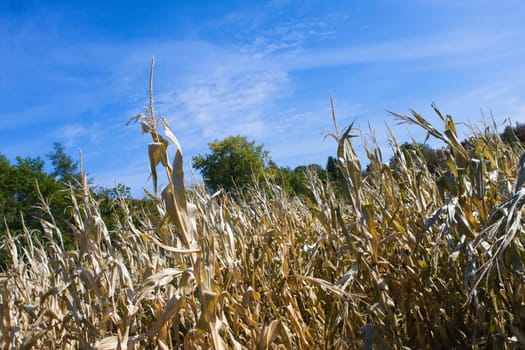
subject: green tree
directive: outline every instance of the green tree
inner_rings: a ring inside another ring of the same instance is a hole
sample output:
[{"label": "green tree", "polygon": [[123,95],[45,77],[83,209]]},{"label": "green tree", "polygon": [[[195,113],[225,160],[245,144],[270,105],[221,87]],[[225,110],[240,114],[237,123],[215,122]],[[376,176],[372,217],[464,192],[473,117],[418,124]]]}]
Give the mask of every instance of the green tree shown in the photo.
[{"label": "green tree", "polygon": [[22,214],[27,227],[32,229],[40,227],[36,217],[41,214],[34,208],[39,202],[38,192],[36,188],[37,182],[43,197],[48,198],[61,188],[52,176],[48,175],[44,170],[44,161],[39,157],[33,158],[29,157],[23,158],[19,156],[16,159],[16,164],[12,165],[4,156],[0,155],[0,219],[5,219],[11,230],[18,230],[22,228],[22,224],[20,218],[20,214]]},{"label": "green tree", "polygon": [[317,164],[304,165],[298,166],[292,170],[288,167],[278,167],[275,162],[270,161],[270,162],[266,170],[267,175],[269,176],[274,183],[284,189],[289,195],[307,196],[311,196],[312,194],[308,184],[308,176],[311,171],[322,180],[327,180],[328,176],[327,171]]},{"label": "green tree", "polygon": [[340,178],[341,174],[337,164],[337,159],[329,155],[326,166],[326,170],[328,174],[330,180],[334,181]]},{"label": "green tree", "polygon": [[512,144],[520,142],[523,143],[525,142],[525,124],[518,123],[514,126],[509,125],[505,127],[504,132],[500,135],[503,141],[507,143],[508,144]]},{"label": "green tree", "polygon": [[[405,142],[400,147],[400,151],[403,152],[407,161],[409,166],[413,166],[413,159],[417,158],[418,154],[422,155],[428,169],[433,174],[439,174],[447,170],[446,157],[443,150],[432,148],[426,144],[418,143],[417,144]],[[399,155],[394,155],[390,160],[389,165],[396,173],[398,169]]]},{"label": "green tree", "polygon": [[193,167],[201,172],[205,183],[211,190],[216,190],[220,188],[230,191],[237,186],[242,187],[253,182],[253,176],[261,176],[264,170],[269,156],[269,152],[265,150],[262,145],[256,145],[254,141],[248,141],[246,137],[240,136],[232,136],[220,141],[215,141],[209,144],[210,153],[193,157]]},{"label": "green tree", "polygon": [[[110,233],[122,226],[122,223],[126,221],[129,217],[133,220],[140,216],[143,209],[147,208],[152,210],[152,201],[145,199],[136,199],[132,197],[130,187],[120,183],[116,183],[114,187],[108,188],[100,186],[95,189],[94,197],[97,201],[101,216],[107,227]],[[123,200],[128,208],[126,209],[122,208]]]},{"label": "green tree", "polygon": [[265,170],[265,175],[270,179],[270,183],[275,184],[281,187],[285,192],[290,194],[293,193],[293,190],[290,179],[292,171],[289,167],[280,167],[273,161],[269,161],[267,166]]},{"label": "green tree", "polygon": [[58,179],[66,182],[73,183],[80,178],[78,170],[78,162],[66,153],[63,145],[59,142],[53,142],[53,151],[52,151],[45,155],[50,159],[54,169],[52,173],[53,176]]},{"label": "green tree", "polygon": [[311,196],[312,194],[308,184],[309,173],[312,172],[315,176],[324,181],[328,179],[327,171],[317,164],[311,164],[305,165],[297,166],[293,171],[291,178],[291,183],[295,194],[300,195],[307,196]]},{"label": "green tree", "polygon": [[8,159],[4,155],[0,154],[0,215],[1,223],[0,221],[1,232],[3,229],[4,223],[4,219],[9,223],[13,221],[16,216],[16,209],[13,204],[14,204],[15,200],[14,186],[15,178],[12,167]]},{"label": "green tree", "polygon": [[103,197],[105,197],[112,200],[119,200],[120,198],[125,199],[130,199],[132,198],[131,193],[131,187],[128,186],[120,183],[116,183],[114,187],[110,188],[102,187],[98,187],[96,191],[97,194]]}]

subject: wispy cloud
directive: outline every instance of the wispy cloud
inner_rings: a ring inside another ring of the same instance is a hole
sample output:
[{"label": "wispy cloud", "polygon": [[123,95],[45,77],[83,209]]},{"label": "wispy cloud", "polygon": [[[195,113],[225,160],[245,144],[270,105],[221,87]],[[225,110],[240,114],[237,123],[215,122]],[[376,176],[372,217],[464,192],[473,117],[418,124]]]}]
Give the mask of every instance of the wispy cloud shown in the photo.
[{"label": "wispy cloud", "polygon": [[110,136],[108,135],[102,135],[103,131],[97,123],[86,125],[77,123],[58,126],[52,134],[52,136],[64,143],[65,146],[69,147],[78,146],[81,142],[82,139],[86,139],[89,143],[94,144],[98,143],[102,136]]},{"label": "wispy cloud", "polygon": [[[268,107],[274,104],[280,95],[284,94],[288,78],[286,73],[278,71],[227,72],[219,71],[206,78],[195,82],[190,86],[179,90],[171,97],[182,118],[189,119],[202,130],[202,134],[206,139],[221,137],[233,133],[247,133],[251,136],[259,136],[266,131],[262,128],[263,118],[269,116],[264,114],[269,111]],[[164,100],[165,104],[170,102]]]},{"label": "wispy cloud", "polygon": [[[502,59],[509,55],[515,55],[516,51],[523,52],[523,48],[519,48],[512,44],[523,38],[522,33],[490,34],[492,33],[449,32],[449,33],[421,35],[360,45],[340,46],[331,47],[320,50],[309,50],[305,48],[302,53],[287,52],[273,58],[280,62],[282,66],[291,71],[345,65],[387,62],[392,64],[401,62],[424,61],[434,64],[437,59],[440,65],[444,66],[452,64],[459,65],[482,63]],[[510,46],[514,52],[507,51]]]}]

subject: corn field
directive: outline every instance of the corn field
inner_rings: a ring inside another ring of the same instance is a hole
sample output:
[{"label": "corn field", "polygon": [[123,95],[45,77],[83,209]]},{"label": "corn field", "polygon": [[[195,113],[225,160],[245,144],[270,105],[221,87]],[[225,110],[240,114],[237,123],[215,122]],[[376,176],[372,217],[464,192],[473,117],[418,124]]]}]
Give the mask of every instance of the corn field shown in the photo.
[{"label": "corn field", "polygon": [[[336,185],[312,175],[308,179],[313,198],[292,197],[268,179],[234,195],[221,192],[211,194],[201,187],[186,188],[181,146],[165,119],[155,113],[150,81],[150,107],[133,119],[152,140],[148,147],[153,186],[148,195],[156,208],[138,213],[130,211],[125,200],[120,200],[121,209],[129,214],[109,232],[84,177],[81,189],[71,189],[71,220],[69,232],[60,232],[44,197],[40,208],[48,215],[42,222],[43,239],[37,241],[29,230],[14,236],[8,228],[1,247],[9,256],[7,268],[0,276],[0,342],[5,349],[441,349],[445,348],[502,349],[525,348],[525,288],[522,214],[525,204],[525,157],[521,159],[522,147],[503,143],[494,126],[472,131],[468,145],[459,141],[453,118],[434,111],[443,123],[438,128],[414,111],[407,115],[391,113],[397,121],[418,126],[445,145],[446,170],[438,174],[430,171],[419,149],[403,150],[391,132],[390,143],[397,162],[395,170],[383,161],[380,148],[372,136],[364,144],[369,163],[366,173],[356,153],[353,126],[339,130],[332,103],[333,133],[341,182]],[[65,234],[74,236],[75,250],[66,250],[60,238]]]}]

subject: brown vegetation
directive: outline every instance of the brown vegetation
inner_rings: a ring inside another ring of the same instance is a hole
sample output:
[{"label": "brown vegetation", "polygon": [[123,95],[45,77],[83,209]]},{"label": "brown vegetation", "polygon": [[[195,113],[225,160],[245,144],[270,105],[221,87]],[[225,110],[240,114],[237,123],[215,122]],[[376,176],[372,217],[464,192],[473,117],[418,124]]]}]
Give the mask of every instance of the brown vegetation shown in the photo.
[{"label": "brown vegetation", "polygon": [[[37,243],[28,230],[21,236],[6,235],[3,248],[9,253],[8,270],[0,276],[0,341],[6,348],[155,349],[244,349],[294,349],[515,348],[525,346],[525,297],[522,210],[525,204],[525,189],[514,189],[521,147],[504,143],[495,131],[473,132],[472,149],[467,151],[458,139],[453,120],[436,110],[445,128],[441,132],[414,111],[410,116],[395,115],[400,121],[418,125],[447,145],[445,172],[430,171],[418,147],[401,149],[392,134],[391,143],[397,158],[395,173],[383,160],[377,144],[365,148],[370,162],[365,178],[351,141],[351,126],[339,133],[334,115],[337,162],[343,183],[338,186],[345,196],[336,195],[332,184],[313,175],[309,179],[312,198],[292,197],[276,186],[256,185],[234,197],[224,193],[208,194],[203,188],[185,189],[181,147],[164,119],[155,117],[152,99],[148,114],[134,118],[154,141],[148,146],[155,192],[149,194],[156,207],[152,212],[130,213],[109,233],[84,179],[83,189],[71,192],[72,221],[70,228],[75,238],[75,249],[66,250],[60,240],[61,233],[53,223],[51,211],[42,223],[45,240]],[[167,186],[157,193],[158,167],[163,169]],[[169,144],[176,148],[173,160],[168,156]],[[121,201],[122,210],[128,211],[126,201]]]}]

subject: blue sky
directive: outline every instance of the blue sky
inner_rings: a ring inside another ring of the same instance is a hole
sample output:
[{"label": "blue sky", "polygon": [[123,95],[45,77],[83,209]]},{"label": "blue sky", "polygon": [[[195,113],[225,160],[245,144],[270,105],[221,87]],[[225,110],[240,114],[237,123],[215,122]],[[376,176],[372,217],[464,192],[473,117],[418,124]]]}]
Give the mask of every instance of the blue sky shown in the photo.
[{"label": "blue sky", "polygon": [[156,58],[154,85],[156,107],[169,121],[182,146],[186,164],[195,154],[207,152],[207,142],[239,134],[263,144],[278,165],[292,167],[312,163],[325,165],[327,157],[336,151],[332,139],[323,140],[323,131],[332,128],[328,93],[333,94],[340,126],[345,126],[354,120],[366,135],[370,124],[384,150],[384,160],[388,161],[387,124],[401,141],[409,140],[410,134],[423,142],[424,136],[419,130],[397,125],[385,110],[406,113],[411,107],[435,122],[430,106],[432,101],[458,121],[481,125],[482,114],[491,115],[502,129],[508,117],[514,122],[525,122],[525,1],[445,0],[321,1],[70,1],[2,0],[0,4],[0,62],[2,69],[0,84],[0,152],[12,160],[16,156],[42,156],[51,150],[53,141],[62,142],[70,154],[76,157],[78,148],[82,150],[85,167],[98,184],[111,186],[117,181],[131,186],[135,195],[140,195],[143,187],[150,188],[146,145],[150,140],[141,134],[138,125],[124,126],[128,119],[143,111],[148,102],[148,82],[151,56]]}]

